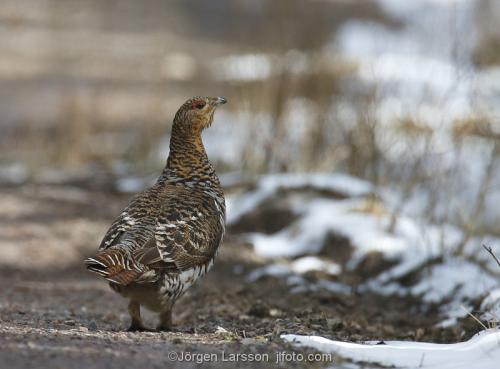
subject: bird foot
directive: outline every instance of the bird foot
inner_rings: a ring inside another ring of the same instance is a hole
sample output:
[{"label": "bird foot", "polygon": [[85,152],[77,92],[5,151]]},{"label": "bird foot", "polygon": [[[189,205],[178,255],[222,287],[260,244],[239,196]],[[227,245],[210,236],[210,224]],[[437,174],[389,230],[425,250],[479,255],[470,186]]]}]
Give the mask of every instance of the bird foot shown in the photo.
[{"label": "bird foot", "polygon": [[159,319],[159,323],[157,327],[157,331],[172,331],[172,313],[171,306],[169,310],[165,310],[160,313]]}]

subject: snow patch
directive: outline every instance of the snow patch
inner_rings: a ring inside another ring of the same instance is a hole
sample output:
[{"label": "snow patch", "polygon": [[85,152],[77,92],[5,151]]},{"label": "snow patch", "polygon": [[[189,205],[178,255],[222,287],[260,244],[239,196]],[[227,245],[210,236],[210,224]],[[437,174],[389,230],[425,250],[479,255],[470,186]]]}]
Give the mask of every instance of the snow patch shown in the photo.
[{"label": "snow patch", "polygon": [[491,369],[496,369],[500,360],[500,331],[496,329],[488,329],[476,335],[466,342],[451,344],[441,344],[399,341],[369,342],[364,344],[336,341],[316,336],[303,336],[290,334],[282,335],[282,339],[300,346],[312,347],[322,352],[331,353],[359,362],[372,363],[400,368],[445,369],[468,369],[472,368]]},{"label": "snow patch", "polygon": [[[385,260],[398,260],[395,265],[373,277],[358,287],[360,292],[369,290],[377,293],[420,296],[427,303],[443,303],[441,310],[444,319],[441,325],[449,325],[468,313],[461,306],[472,307],[472,301],[487,295],[498,286],[498,278],[484,271],[481,262],[488,265],[494,271],[497,265],[486,254],[481,258],[483,252],[481,245],[487,240],[483,237],[471,238],[464,246],[462,256],[454,256],[455,251],[464,241],[465,234],[456,226],[449,224],[430,224],[421,219],[398,212],[394,215],[395,202],[391,201],[390,190],[385,188],[383,197],[368,183],[348,177],[333,175],[303,176],[286,174],[265,176],[258,182],[256,189],[230,201],[230,219],[236,219],[254,210],[267,201],[272,201],[273,196],[282,196],[281,188],[303,188],[308,186],[345,192],[355,196],[339,199],[326,197],[320,192],[311,198],[310,193],[301,197],[300,192],[295,192],[289,197],[294,201],[288,201],[289,210],[298,215],[298,219],[280,231],[272,234],[251,233],[244,236],[254,247],[257,254],[269,258],[291,258],[308,255],[291,262],[282,261],[256,270],[249,275],[249,281],[253,281],[265,275],[273,275],[290,279],[291,275],[299,276],[309,270],[322,270],[334,275],[341,271],[337,265],[329,267],[319,257],[313,256],[329,245],[325,242],[331,234],[346,238],[354,250],[346,265],[347,270],[354,270],[368,253],[380,252]],[[292,292],[302,292],[319,288],[348,294],[349,287],[336,285],[326,279],[312,284],[295,277],[290,284]],[[413,273],[420,273],[421,279],[408,286],[398,282]],[[487,244],[500,244],[500,240],[488,236]],[[493,302],[486,305],[488,311],[493,309]]]},{"label": "snow patch", "polygon": [[314,271],[319,271],[331,275],[337,275],[340,273],[341,269],[338,264],[326,261],[314,256],[307,256],[296,259],[290,263],[277,263],[268,265],[254,270],[247,276],[247,281],[252,282],[257,280],[264,276],[282,276],[294,274],[303,274]]},{"label": "snow patch", "polygon": [[492,322],[499,324],[500,322],[500,287],[496,287],[490,291],[486,297],[483,301],[480,308],[483,313],[481,317],[484,320]]},{"label": "snow patch", "polygon": [[295,189],[308,187],[312,187],[319,190],[329,190],[337,192],[350,197],[356,197],[369,194],[373,189],[372,185],[368,182],[357,178],[342,174],[310,173],[295,173],[291,174],[273,174],[262,176],[257,183],[257,189],[241,196],[235,197],[229,197],[227,205],[228,224],[233,223],[239,219],[242,215],[254,209],[265,200],[273,196],[280,189]]}]

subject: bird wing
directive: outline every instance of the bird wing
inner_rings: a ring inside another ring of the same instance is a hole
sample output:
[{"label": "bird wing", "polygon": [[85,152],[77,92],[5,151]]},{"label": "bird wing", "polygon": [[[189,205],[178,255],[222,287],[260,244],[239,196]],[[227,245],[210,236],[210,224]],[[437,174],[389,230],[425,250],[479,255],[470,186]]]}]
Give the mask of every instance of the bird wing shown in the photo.
[{"label": "bird wing", "polygon": [[158,252],[164,263],[174,263],[180,271],[206,264],[212,260],[222,239],[224,231],[224,220],[225,214],[224,203],[219,204],[212,195],[201,191],[196,191],[183,187],[174,187],[171,194],[163,204],[155,225],[155,235]]},{"label": "bird wing", "polygon": [[139,263],[152,269],[162,269],[166,271],[183,271],[197,266],[206,264],[214,257],[223,235],[224,229],[224,204],[220,205],[215,201],[213,196],[181,186],[168,185],[162,187],[156,186],[136,196],[113,223],[101,242],[99,250],[105,250],[113,246],[119,245],[129,250],[134,263]]},{"label": "bird wing", "polygon": [[100,243],[99,250],[103,250],[120,243],[125,235],[128,234],[128,238],[132,238],[135,234],[146,231],[154,225],[154,221],[157,211],[157,207],[155,203],[155,198],[153,188],[152,188],[135,196],[130,202],[120,215],[116,218]]}]

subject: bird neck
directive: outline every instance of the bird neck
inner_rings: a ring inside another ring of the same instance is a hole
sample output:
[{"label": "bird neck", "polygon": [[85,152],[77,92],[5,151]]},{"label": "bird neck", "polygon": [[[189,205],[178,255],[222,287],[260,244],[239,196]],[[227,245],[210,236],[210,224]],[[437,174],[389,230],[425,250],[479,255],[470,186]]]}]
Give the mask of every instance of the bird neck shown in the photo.
[{"label": "bird neck", "polygon": [[195,184],[199,182],[209,182],[209,184],[218,184],[218,179],[215,174],[214,168],[209,161],[201,137],[201,132],[186,132],[178,128],[174,125],[170,142],[170,151],[166,166],[160,178],[169,182],[173,181],[177,182],[180,181]]}]

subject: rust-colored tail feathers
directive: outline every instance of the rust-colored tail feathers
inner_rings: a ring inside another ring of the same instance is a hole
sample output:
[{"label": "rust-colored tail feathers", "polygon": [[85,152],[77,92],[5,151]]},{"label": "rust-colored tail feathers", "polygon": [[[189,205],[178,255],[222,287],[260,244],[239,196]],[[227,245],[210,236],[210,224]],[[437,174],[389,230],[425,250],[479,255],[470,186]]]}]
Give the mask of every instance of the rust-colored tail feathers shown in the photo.
[{"label": "rust-colored tail feathers", "polygon": [[84,263],[89,271],[95,272],[111,282],[126,286],[138,278],[143,272],[130,260],[128,260],[128,253],[118,248],[114,248],[98,252],[95,257],[85,259]]}]

